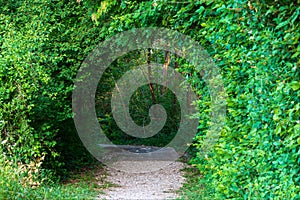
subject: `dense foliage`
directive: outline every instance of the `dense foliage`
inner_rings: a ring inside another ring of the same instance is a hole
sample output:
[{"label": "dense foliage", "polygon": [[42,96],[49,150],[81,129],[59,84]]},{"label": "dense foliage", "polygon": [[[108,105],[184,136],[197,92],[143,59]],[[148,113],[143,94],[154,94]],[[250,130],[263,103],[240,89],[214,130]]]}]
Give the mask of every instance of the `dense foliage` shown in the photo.
[{"label": "dense foliage", "polygon": [[[227,120],[218,143],[211,154],[205,159],[198,159],[200,168],[210,179],[215,190],[216,197],[221,198],[268,199],[299,199],[300,168],[299,139],[300,130],[299,117],[300,96],[299,39],[299,4],[291,2],[284,3],[262,2],[240,2],[223,4],[213,3],[202,12],[205,23],[201,31],[206,39],[211,43],[214,49],[211,54],[222,71],[228,97],[228,111]],[[214,12],[214,17],[207,17]]]},{"label": "dense foliage", "polygon": [[0,115],[1,143],[4,153],[26,163],[44,158],[43,167],[61,172],[63,165],[69,166],[72,162],[81,157],[85,158],[87,154],[77,156],[76,153],[84,152],[84,148],[80,148],[80,141],[76,139],[77,135],[72,121],[71,98],[73,87],[73,79],[83,59],[93,44],[97,43],[97,33],[88,13],[88,9],[75,2],[53,1],[7,1],[1,3],[0,28],[1,37],[0,78]]},{"label": "dense foliage", "polygon": [[[199,150],[192,160],[204,176],[201,182],[208,182],[212,189],[211,198],[224,199],[230,198],[243,199],[298,199],[300,191],[300,97],[300,47],[299,43],[300,33],[299,21],[300,11],[299,1],[246,1],[242,0],[228,1],[219,0],[215,1],[202,0],[191,3],[176,3],[168,1],[97,1],[23,0],[15,1],[11,0],[1,3],[0,26],[0,124],[2,150],[8,157],[14,157],[24,163],[41,162],[45,168],[59,170],[64,166],[80,164],[84,156],[75,156],[82,152],[72,120],[71,97],[73,82],[80,64],[97,43],[119,32],[139,27],[165,27],[188,35],[199,42],[209,53],[221,71],[227,96],[227,110],[226,121],[217,143],[207,155],[202,154],[203,139],[209,128],[210,95],[204,82],[195,72],[194,68],[172,55],[173,65],[178,65],[178,70],[186,76],[200,98],[198,102],[200,123],[197,134],[194,139],[194,147]],[[116,78],[120,77],[127,70],[125,62],[129,62],[136,66],[142,58],[150,59],[141,51],[138,55],[134,52],[115,62],[107,72],[106,77],[99,86],[98,105],[104,109],[98,113],[99,120],[106,125],[105,129],[112,138],[118,140],[118,130],[106,106],[110,100],[108,96]],[[147,121],[148,109],[152,102],[150,90],[146,87],[137,92],[143,95],[133,97],[132,114],[136,116],[137,124]],[[169,119],[165,133],[172,131],[177,125],[176,119]],[[159,98],[162,103],[169,99],[175,99],[170,92]],[[152,58],[160,55],[163,64],[165,52],[155,52]],[[169,112],[178,112],[169,105]],[[156,95],[160,95],[159,88]]]}]

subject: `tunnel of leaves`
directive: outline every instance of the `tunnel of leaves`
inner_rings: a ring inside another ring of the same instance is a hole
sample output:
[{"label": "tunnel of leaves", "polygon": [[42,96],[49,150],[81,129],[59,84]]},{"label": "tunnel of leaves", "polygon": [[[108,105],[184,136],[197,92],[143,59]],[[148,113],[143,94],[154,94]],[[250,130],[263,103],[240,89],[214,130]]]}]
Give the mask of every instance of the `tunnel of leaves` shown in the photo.
[{"label": "tunnel of leaves", "polygon": [[[170,1],[107,1],[21,0],[9,0],[0,2],[0,121],[2,160],[17,160],[24,164],[33,162],[42,163],[40,168],[61,175],[67,170],[91,161],[91,156],[85,151],[78,138],[73,122],[71,99],[74,79],[81,64],[86,56],[98,43],[115,34],[132,28],[153,26],[169,28],[190,36],[197,41],[207,50],[221,72],[227,95],[227,113],[225,125],[220,133],[220,137],[210,153],[204,157],[196,150],[201,148],[204,136],[209,129],[210,97],[208,90],[200,76],[193,67],[173,55],[171,57],[178,65],[178,71],[185,75],[199,97],[197,102],[199,122],[198,133],[195,137],[193,147],[196,152],[191,162],[204,174],[203,179],[213,187],[213,197],[219,199],[235,198],[240,199],[299,199],[300,189],[300,63],[299,59],[300,49],[299,1],[272,1],[264,0],[208,1],[204,0],[178,3]],[[128,69],[121,63],[126,61],[121,59],[118,64],[112,65],[105,81],[99,82],[99,94],[97,98],[99,108],[109,101],[104,91],[112,87],[111,72],[117,77]],[[120,139],[109,130],[115,126],[109,111],[104,109],[98,113],[99,120],[105,121],[108,133],[116,142]],[[178,125],[178,119],[169,119],[163,135],[176,129]],[[148,103],[142,101],[133,105],[145,106],[142,111],[142,118],[135,116],[138,124],[140,119],[147,120]],[[149,87],[140,88],[138,92],[145,95],[144,101],[150,101]],[[166,99],[175,99],[171,92],[166,92],[161,98],[162,102]],[[133,52],[127,59],[138,63]],[[177,112],[181,108],[170,109],[170,112]],[[132,102],[136,101],[139,96],[133,96]],[[128,138],[133,143],[142,143]]]}]

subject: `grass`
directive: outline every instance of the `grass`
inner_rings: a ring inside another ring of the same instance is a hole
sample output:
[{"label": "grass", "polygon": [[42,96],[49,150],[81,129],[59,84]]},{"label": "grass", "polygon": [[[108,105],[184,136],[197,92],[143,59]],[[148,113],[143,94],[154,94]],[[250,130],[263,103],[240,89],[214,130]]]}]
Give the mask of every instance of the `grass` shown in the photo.
[{"label": "grass", "polygon": [[184,169],[185,174],[186,182],[183,186],[178,192],[181,197],[177,199],[180,200],[210,200],[215,199],[213,194],[213,190],[210,186],[208,182],[206,182],[206,181],[201,173],[198,169],[191,166],[188,167]]},{"label": "grass", "polygon": [[98,164],[79,170],[71,172],[70,178],[61,183],[41,184],[35,187],[29,186],[23,183],[20,178],[20,174],[16,168],[15,170],[12,166],[8,166],[1,163],[0,176],[0,199],[24,200],[41,199],[49,200],[74,199],[94,199],[103,189],[111,186],[111,184],[105,181],[106,173],[103,169],[102,165]]}]

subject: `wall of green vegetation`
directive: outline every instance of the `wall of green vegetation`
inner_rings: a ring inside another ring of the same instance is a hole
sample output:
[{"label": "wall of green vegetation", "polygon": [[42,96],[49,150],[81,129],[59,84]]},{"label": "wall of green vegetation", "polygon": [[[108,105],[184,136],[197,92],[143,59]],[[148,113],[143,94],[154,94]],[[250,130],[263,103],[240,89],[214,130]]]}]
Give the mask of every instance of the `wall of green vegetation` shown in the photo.
[{"label": "wall of green vegetation", "polygon": [[0,94],[0,120],[1,142],[4,152],[8,157],[12,157],[23,163],[37,162],[40,158],[44,158],[42,167],[62,174],[62,169],[77,165],[90,159],[84,150],[78,139],[72,120],[71,97],[73,86],[73,80],[82,61],[88,53],[98,41],[98,33],[90,17],[89,9],[85,6],[79,4],[75,1],[55,1],[50,0],[40,1],[36,0],[32,1],[23,0],[1,2],[0,11]]}]

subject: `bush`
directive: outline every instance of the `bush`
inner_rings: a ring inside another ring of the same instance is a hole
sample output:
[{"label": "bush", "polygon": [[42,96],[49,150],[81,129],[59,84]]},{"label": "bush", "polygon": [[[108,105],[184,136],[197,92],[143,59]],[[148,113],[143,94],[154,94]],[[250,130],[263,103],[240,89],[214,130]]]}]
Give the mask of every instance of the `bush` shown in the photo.
[{"label": "bush", "polygon": [[[72,122],[71,97],[73,86],[73,80],[82,61],[92,45],[96,43],[97,34],[89,15],[89,9],[85,6],[74,1],[70,2],[46,0],[42,1],[37,0],[33,1],[22,0],[18,1],[7,1],[1,3],[0,26],[1,49],[0,64],[0,127],[3,150],[9,158],[17,158],[21,163],[26,164],[44,157],[41,167],[62,173],[66,167],[71,168],[82,163],[73,161],[88,155],[79,140]],[[64,163],[66,158],[68,163]]]},{"label": "bush", "polygon": [[[299,6],[295,3],[281,3],[258,1],[254,2],[250,1],[226,2],[202,3],[199,9],[204,8],[200,17],[203,21],[202,28],[196,35],[203,45],[209,43],[213,48],[211,54],[222,72],[228,103],[226,123],[220,135],[220,139],[206,159],[200,156],[194,159],[201,171],[206,174],[206,178],[210,181],[215,191],[215,198],[262,199],[298,199],[300,191],[299,166],[300,157],[298,153],[300,149],[299,136],[300,132],[299,116],[300,72],[298,56],[300,52],[298,41],[300,28],[296,21],[299,17]],[[199,142],[198,148],[201,149],[202,136],[204,132],[195,137]]]}]

